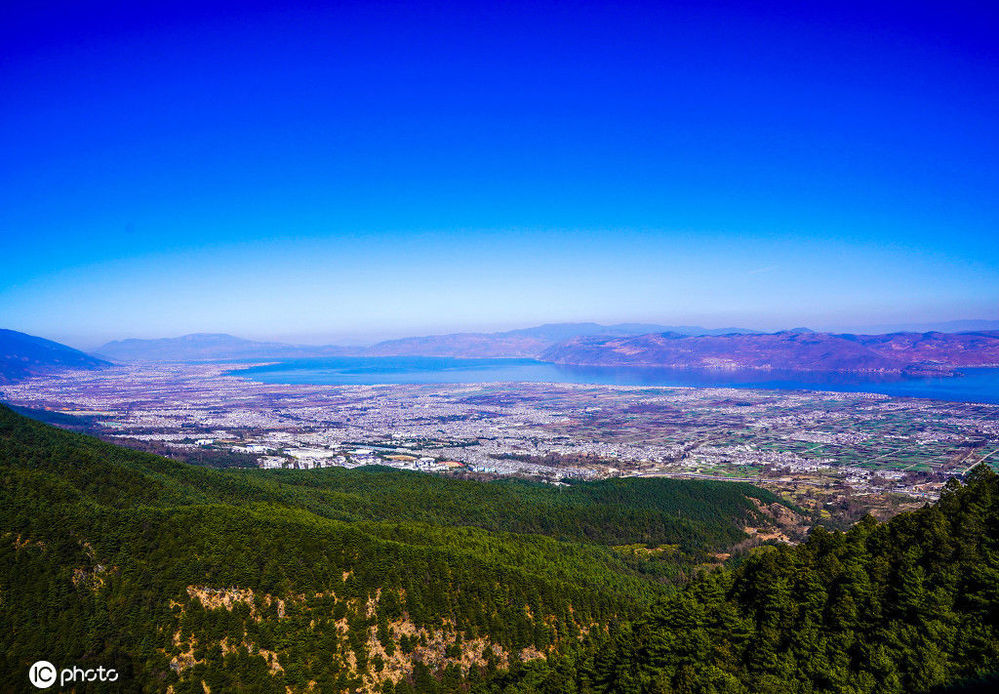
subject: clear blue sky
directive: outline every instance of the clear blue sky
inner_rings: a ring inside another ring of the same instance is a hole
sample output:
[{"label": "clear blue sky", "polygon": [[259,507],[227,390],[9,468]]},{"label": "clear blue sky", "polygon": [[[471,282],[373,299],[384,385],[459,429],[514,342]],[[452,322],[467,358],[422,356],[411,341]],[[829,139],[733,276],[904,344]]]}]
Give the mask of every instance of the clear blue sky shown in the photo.
[{"label": "clear blue sky", "polygon": [[561,320],[642,321],[776,328],[804,324],[815,328],[954,318],[999,318],[999,10],[951,1],[932,11],[915,4],[742,3],[300,3],[136,7],[154,3],[3,3],[0,21],[0,326],[90,346],[108,338],[222,330],[252,337],[343,339],[524,325]]}]

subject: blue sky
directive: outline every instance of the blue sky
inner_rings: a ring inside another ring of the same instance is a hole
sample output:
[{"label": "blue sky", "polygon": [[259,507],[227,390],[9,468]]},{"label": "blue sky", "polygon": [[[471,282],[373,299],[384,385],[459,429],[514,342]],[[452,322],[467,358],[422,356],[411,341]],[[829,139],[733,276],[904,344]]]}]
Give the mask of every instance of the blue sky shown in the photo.
[{"label": "blue sky", "polygon": [[171,4],[167,10],[127,4],[34,2],[3,8],[0,67],[0,325],[89,347],[108,338],[212,331],[300,340],[356,339],[452,330],[501,328],[564,320],[641,321],[776,328],[802,324],[817,328],[999,316],[999,18],[996,11],[957,2],[935,11],[902,4],[746,3],[389,3]]}]

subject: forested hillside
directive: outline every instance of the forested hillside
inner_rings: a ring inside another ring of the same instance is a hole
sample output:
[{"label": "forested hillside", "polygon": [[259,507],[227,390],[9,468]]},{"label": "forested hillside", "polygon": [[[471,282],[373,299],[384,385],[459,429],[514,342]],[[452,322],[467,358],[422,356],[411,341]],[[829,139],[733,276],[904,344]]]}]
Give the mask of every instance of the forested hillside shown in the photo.
[{"label": "forested hillside", "polygon": [[999,515],[999,476],[982,464],[971,473],[965,487],[952,479],[939,503],[880,524],[868,516],[845,533],[815,529],[803,545],[758,548],[737,567],[709,572],[660,602],[631,624],[622,624],[613,635],[591,644],[588,653],[519,682],[529,688],[547,691],[617,692],[750,693],[762,692],[851,693],[987,692],[999,690]]},{"label": "forested hillside", "polygon": [[378,691],[383,692],[506,692],[863,693],[959,692],[999,670],[999,479],[987,466],[976,467],[964,486],[952,480],[940,502],[881,524],[868,517],[844,534],[816,528],[800,546],[760,546],[716,569],[711,555],[744,538],[742,526],[765,523],[776,499],[752,486],[635,479],[552,487],[517,482],[477,483],[381,469],[300,471],[211,470],[125,449],[35,422],[0,406],[0,625],[0,690],[32,691],[25,673],[34,660],[119,670],[121,691],[224,692]]},{"label": "forested hillside", "polygon": [[58,664],[117,668],[124,691],[344,691],[447,691],[545,671],[544,660],[571,656],[593,635],[646,610],[713,553],[745,538],[742,526],[763,524],[776,497],[748,485],[637,479],[554,487],[518,482],[478,483],[382,469],[294,471],[210,470],[122,448],[33,421],[0,406],[0,515],[4,540],[0,546],[0,690],[29,690],[26,668],[41,657]]}]

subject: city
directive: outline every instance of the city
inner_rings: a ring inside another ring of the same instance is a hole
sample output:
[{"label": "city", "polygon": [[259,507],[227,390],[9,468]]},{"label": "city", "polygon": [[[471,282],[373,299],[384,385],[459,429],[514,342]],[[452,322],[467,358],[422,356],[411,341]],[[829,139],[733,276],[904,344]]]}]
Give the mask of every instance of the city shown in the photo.
[{"label": "city", "polygon": [[444,474],[482,476],[514,475],[558,483],[568,479],[596,479],[619,476],[653,476],[750,481],[776,491],[800,505],[822,511],[845,504],[885,514],[935,499],[947,478],[961,475],[999,450],[999,406],[903,398],[871,394],[712,388],[644,387],[534,383],[337,386],[262,384],[231,374],[232,364],[172,364],[130,364],[99,371],[68,371],[2,387],[2,396],[13,404],[67,414],[103,439],[193,462],[274,468],[354,467],[376,465]]}]

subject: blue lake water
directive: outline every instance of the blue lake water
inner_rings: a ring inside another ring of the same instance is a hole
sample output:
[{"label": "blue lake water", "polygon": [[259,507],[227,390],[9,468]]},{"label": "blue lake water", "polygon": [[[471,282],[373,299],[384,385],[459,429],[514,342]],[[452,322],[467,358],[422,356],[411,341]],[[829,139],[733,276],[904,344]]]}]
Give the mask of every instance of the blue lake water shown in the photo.
[{"label": "blue lake water", "polygon": [[930,398],[954,401],[999,403],[999,368],[964,368],[958,377],[918,378],[876,374],[741,370],[693,370],[629,367],[568,367],[527,359],[469,359],[414,357],[340,357],[289,360],[269,365],[235,370],[231,373],[267,383],[351,385],[461,383],[536,382],[648,386],[688,386],[882,393],[887,395]]}]

